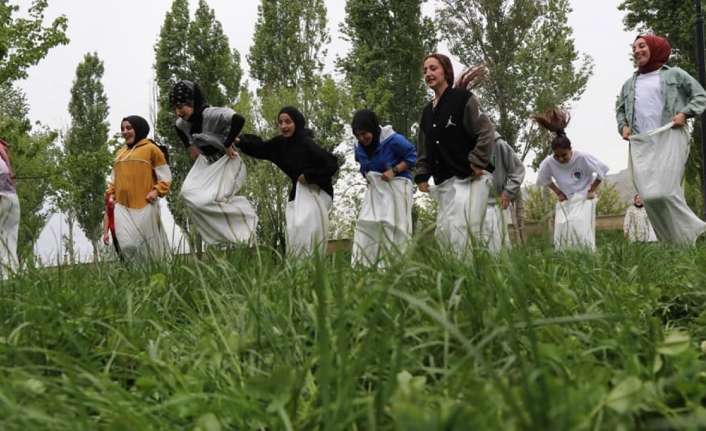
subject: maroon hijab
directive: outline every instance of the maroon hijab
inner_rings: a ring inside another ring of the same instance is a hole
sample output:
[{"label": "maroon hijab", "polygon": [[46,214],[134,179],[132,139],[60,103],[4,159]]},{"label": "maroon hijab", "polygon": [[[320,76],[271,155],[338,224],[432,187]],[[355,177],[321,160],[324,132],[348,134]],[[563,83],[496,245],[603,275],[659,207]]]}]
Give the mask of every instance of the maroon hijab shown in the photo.
[{"label": "maroon hijab", "polygon": [[644,39],[650,51],[650,57],[648,63],[638,68],[640,74],[650,73],[659,69],[669,60],[672,50],[670,43],[666,38],[654,35],[640,35],[636,39]]}]

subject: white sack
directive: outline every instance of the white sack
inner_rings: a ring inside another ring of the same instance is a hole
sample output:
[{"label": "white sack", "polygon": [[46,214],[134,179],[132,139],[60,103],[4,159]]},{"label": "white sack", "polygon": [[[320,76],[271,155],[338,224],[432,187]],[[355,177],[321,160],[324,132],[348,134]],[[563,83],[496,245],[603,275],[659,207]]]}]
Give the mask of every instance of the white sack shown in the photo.
[{"label": "white sack", "polygon": [[20,216],[20,211],[19,200],[16,194],[11,193],[5,194],[3,193],[0,197],[0,279],[7,278],[11,273],[16,272],[19,266],[17,255],[17,244]]},{"label": "white sack", "polygon": [[286,211],[287,253],[291,255],[311,255],[317,252],[321,254],[325,254],[329,225],[328,212],[332,202],[332,197],[315,185],[307,185],[297,182],[295,199],[287,203]]},{"label": "white sack", "polygon": [[556,203],[555,213],[554,244],[556,250],[562,250],[576,248],[586,248],[592,251],[595,251],[595,233],[596,207],[597,199],[587,199],[585,194],[576,194],[571,199]]},{"label": "white sack", "polygon": [[161,221],[158,201],[157,200],[141,209],[131,209],[116,202],[114,211],[116,236],[122,255],[131,260],[162,257],[167,249],[167,237]]},{"label": "white sack", "polygon": [[390,251],[403,252],[412,234],[412,216],[413,194],[411,181],[403,177],[397,177],[387,181],[382,180],[382,174],[375,172],[370,172],[366,175],[368,186],[364,196],[354,235],[352,254],[352,264],[362,264],[367,266],[376,265],[384,255]]},{"label": "white sack", "polygon": [[486,172],[481,178],[471,181],[471,178],[461,179],[453,177],[439,185],[430,187],[430,194],[438,202],[438,210],[436,224],[435,236],[443,247],[450,247],[456,255],[463,256],[472,246],[472,238],[481,238],[482,227],[487,207],[488,198],[492,183],[492,176]]},{"label": "white sack", "polygon": [[496,204],[488,204],[483,224],[482,237],[485,245],[491,253],[495,254],[499,253],[502,249],[511,249],[511,244],[508,226],[508,218],[500,205]]},{"label": "white sack", "polygon": [[681,185],[689,152],[689,133],[687,127],[673,128],[671,123],[658,129],[630,137],[630,167],[635,188],[640,195],[651,223],[659,240],[679,244],[692,245],[698,236],[706,230],[706,224],[696,216],[686,203]]},{"label": "white sack", "polygon": [[257,216],[254,208],[245,197],[236,195],[242,187],[246,178],[246,167],[240,158],[232,159],[225,156],[210,164],[204,156],[199,156],[187,176],[182,187],[181,194],[190,213],[191,218],[201,236],[206,244],[246,242],[253,244],[256,238]]}]

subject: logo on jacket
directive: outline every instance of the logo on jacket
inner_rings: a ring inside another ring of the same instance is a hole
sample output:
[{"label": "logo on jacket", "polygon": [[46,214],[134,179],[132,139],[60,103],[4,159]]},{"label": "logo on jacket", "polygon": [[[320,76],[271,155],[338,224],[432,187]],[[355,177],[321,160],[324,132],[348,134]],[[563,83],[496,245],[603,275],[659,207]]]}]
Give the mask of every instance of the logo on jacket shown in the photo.
[{"label": "logo on jacket", "polygon": [[576,171],[573,173],[573,177],[577,180],[580,180],[582,176],[582,172],[578,171]]},{"label": "logo on jacket", "polygon": [[453,118],[454,117],[450,116],[446,125],[445,128],[454,127],[457,125],[453,122]]}]

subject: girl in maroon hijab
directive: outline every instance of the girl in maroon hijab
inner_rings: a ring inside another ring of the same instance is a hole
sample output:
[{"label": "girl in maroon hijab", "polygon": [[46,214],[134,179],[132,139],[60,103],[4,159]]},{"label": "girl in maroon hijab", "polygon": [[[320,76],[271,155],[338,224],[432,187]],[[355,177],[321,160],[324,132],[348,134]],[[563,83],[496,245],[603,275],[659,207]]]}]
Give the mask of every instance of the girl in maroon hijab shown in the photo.
[{"label": "girl in maroon hijab", "polygon": [[696,238],[706,230],[706,224],[696,216],[686,203],[681,184],[688,158],[690,134],[683,129],[689,119],[701,114],[706,108],[706,92],[695,79],[682,69],[667,65],[671,52],[671,46],[665,38],[652,35],[641,35],[636,38],[632,46],[634,62],[637,69],[623,86],[617,101],[616,112],[618,130],[623,139],[631,141],[629,161],[634,184],[641,196],[647,213],[659,240],[684,245],[693,244]]},{"label": "girl in maroon hijab", "polygon": [[634,62],[637,68],[633,75],[624,83],[616,105],[616,115],[618,131],[626,141],[632,134],[648,132],[672,122],[676,128],[686,125],[686,120],[701,114],[706,107],[706,93],[700,84],[685,71],[677,67],[671,67],[667,65],[672,50],[669,42],[661,36],[649,35],[641,35],[636,38],[632,48]]}]

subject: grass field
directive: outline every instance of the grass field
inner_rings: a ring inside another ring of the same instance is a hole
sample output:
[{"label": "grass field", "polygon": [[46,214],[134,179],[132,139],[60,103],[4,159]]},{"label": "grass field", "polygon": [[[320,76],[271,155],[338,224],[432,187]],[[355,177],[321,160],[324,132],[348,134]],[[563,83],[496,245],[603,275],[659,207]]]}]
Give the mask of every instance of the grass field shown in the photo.
[{"label": "grass field", "polygon": [[701,345],[706,336],[706,248],[685,249],[624,244],[618,237],[602,235],[596,255],[576,253],[556,254],[541,240],[497,260],[479,251],[472,260],[460,262],[424,241],[384,272],[350,268],[348,253],[299,261],[282,261],[270,253],[242,250],[197,261],[182,259],[167,263],[130,269],[111,263],[31,271],[0,286],[0,430],[62,429],[67,430],[251,430],[389,430],[437,430],[706,429],[706,358]]}]

